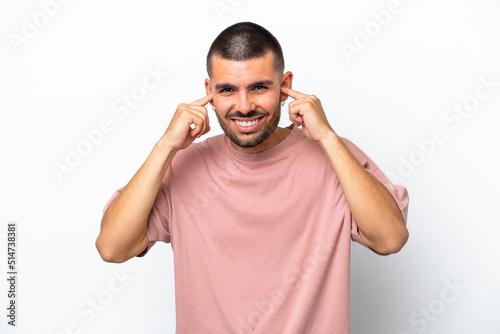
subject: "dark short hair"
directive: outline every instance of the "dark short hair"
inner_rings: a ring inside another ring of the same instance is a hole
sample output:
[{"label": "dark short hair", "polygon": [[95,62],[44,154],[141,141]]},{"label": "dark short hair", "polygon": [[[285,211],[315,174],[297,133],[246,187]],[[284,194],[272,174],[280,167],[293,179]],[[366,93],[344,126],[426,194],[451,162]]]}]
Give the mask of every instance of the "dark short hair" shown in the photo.
[{"label": "dark short hair", "polygon": [[212,60],[215,55],[227,60],[241,61],[263,57],[267,52],[271,51],[273,55],[274,65],[274,69],[281,75],[284,70],[284,59],[281,47],[277,39],[267,30],[261,26],[251,22],[242,22],[233,25],[227,28],[219,34],[212,44],[207,55],[207,71],[210,78],[212,75]]}]

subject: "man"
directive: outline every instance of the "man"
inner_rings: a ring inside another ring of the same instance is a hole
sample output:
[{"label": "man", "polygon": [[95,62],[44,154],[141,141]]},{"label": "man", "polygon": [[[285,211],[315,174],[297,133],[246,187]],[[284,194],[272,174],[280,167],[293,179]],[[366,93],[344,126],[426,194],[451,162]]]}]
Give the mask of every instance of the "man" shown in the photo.
[{"label": "man", "polygon": [[[246,21],[227,28],[214,40],[207,57],[206,96],[190,104],[179,105],[165,133],[160,139],[143,165],[127,185],[116,193],[107,204],[96,244],[103,259],[110,262],[123,262],[135,256],[143,256],[156,241],[171,242],[175,269],[177,333],[350,333],[349,275],[350,241],[354,240],[381,254],[397,253],[407,241],[406,219],[408,198],[405,188],[393,185],[370,159],[352,143],[338,136],[330,125],[318,98],[292,90],[292,72],[284,72],[284,62],[280,44],[265,28]],[[210,128],[206,106],[210,102],[225,134],[192,144],[194,140],[208,133]],[[289,97],[295,100],[289,103],[289,117],[293,124],[287,128],[278,127],[281,104]]]}]

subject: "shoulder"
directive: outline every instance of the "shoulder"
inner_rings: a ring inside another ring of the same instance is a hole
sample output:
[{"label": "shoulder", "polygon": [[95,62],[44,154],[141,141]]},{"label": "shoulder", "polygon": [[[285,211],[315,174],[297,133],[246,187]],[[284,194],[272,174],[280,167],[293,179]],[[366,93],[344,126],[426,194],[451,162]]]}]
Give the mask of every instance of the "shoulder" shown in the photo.
[{"label": "shoulder", "polygon": [[343,137],[339,137],[344,145],[359,163],[364,166],[366,165],[369,159],[367,155],[357,146],[349,140],[348,139]]},{"label": "shoulder", "polygon": [[[326,157],[323,150],[319,144],[307,138],[303,132],[302,128],[293,128],[292,131],[295,131],[297,136],[296,146],[300,151],[307,155],[315,156],[320,155]],[[361,165],[365,166],[370,159],[368,157],[360,148],[348,139],[344,137],[338,136],[344,145],[348,150]]]},{"label": "shoulder", "polygon": [[191,165],[200,159],[217,158],[223,153],[224,149],[224,134],[220,134],[206,139],[200,142],[195,142],[183,150],[179,151],[173,159],[172,163],[176,165],[182,165],[186,163],[191,164]]}]

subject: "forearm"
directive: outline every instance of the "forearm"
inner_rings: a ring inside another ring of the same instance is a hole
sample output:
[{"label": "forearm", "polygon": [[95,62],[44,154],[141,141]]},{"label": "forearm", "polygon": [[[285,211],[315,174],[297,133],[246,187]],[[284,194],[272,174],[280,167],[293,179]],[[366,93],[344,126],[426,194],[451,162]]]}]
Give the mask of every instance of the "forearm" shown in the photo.
[{"label": "forearm", "polygon": [[323,139],[320,144],[328,158],[338,178],[353,216],[358,226],[359,232],[368,246],[380,254],[388,254],[398,252],[406,242],[408,234],[400,209],[392,196],[384,185],[366,171],[358,162],[348,150],[337,135],[333,131],[330,135]]},{"label": "forearm", "polygon": [[101,223],[101,230],[96,242],[98,250],[104,260],[111,262],[123,262],[141,253],[147,246],[147,221],[164,176],[176,152],[170,148],[164,135],[155,146],[145,162],[107,209]]}]

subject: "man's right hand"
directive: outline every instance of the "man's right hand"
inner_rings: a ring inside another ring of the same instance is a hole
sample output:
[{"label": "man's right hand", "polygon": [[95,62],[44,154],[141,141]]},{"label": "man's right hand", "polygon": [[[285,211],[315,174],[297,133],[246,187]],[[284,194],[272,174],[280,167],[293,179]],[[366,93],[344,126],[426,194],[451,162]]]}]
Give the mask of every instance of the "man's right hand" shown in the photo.
[{"label": "man's right hand", "polygon": [[[177,108],[175,113],[164,135],[164,138],[170,147],[175,151],[183,149],[187,147],[196,139],[207,133],[210,129],[208,113],[205,105],[212,101],[212,93],[202,98],[189,104],[180,104]],[[194,124],[193,128],[190,126]]]},{"label": "man's right hand", "polygon": [[[147,226],[150,213],[160,188],[162,180],[176,152],[187,147],[197,138],[205,134],[210,130],[208,114],[205,105],[213,100],[211,94],[190,104],[180,104],[177,109],[164,135],[155,146],[145,162],[134,176],[110,205],[104,214],[101,225],[101,231],[96,241],[97,248],[103,259],[109,262],[123,262],[144,252],[148,245]],[[190,128],[193,123],[195,128]]]}]

